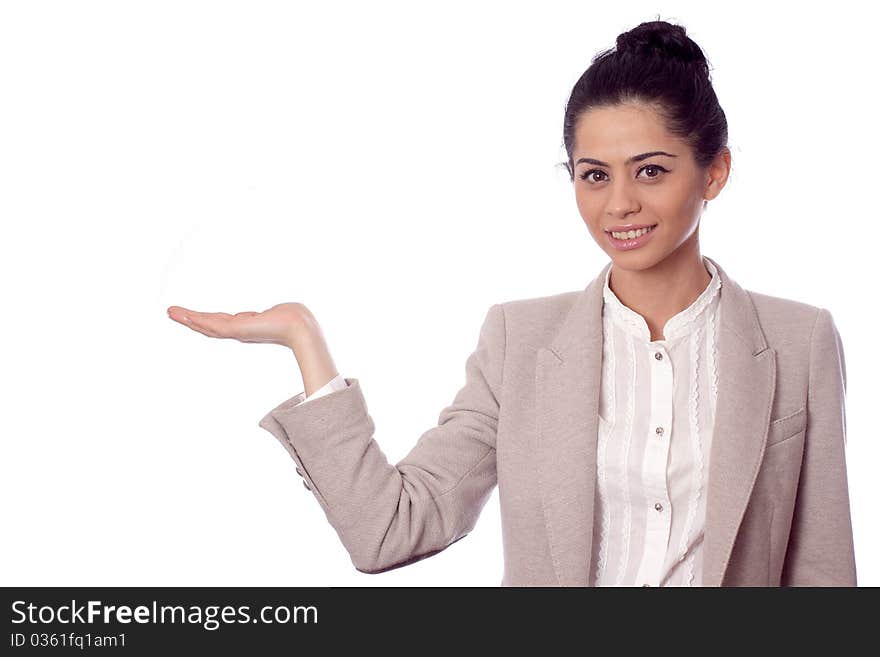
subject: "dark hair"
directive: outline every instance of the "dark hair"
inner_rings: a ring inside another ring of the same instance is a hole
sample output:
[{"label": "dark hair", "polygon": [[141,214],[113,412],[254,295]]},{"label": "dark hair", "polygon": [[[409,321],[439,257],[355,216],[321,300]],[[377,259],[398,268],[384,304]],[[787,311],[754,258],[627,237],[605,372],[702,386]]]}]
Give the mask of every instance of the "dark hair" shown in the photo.
[{"label": "dark hair", "polygon": [[591,64],[574,86],[565,109],[563,139],[568,158],[565,165],[570,177],[574,181],[573,153],[575,127],[579,118],[588,110],[631,102],[644,102],[658,111],[669,131],[690,145],[697,165],[706,168],[727,145],[728,133],[726,116],[719,103],[711,83],[708,63],[700,47],[688,37],[683,26],[658,20],[643,23],[616,38],[616,48],[602,51],[593,58]]}]

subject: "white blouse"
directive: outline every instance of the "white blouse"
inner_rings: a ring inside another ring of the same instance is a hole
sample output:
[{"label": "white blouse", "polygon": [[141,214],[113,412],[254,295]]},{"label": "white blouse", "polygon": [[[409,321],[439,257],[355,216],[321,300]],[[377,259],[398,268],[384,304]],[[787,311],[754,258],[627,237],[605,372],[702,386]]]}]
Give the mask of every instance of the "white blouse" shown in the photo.
[{"label": "white blouse", "polygon": [[604,345],[600,401],[593,555],[590,582],[592,586],[700,586],[707,486],[718,377],[717,331],[720,318],[720,278],[712,262],[702,259],[712,279],[695,302],[668,320],[663,329],[664,340],[651,341],[649,328],[644,318],[621,302],[609,287],[610,268],[605,278],[603,313]]},{"label": "white blouse", "polygon": [[[623,304],[611,290],[607,271],[603,293],[603,320],[604,342],[599,415],[597,468],[591,586],[700,586],[708,469],[717,394],[718,371],[717,330],[720,319],[720,278],[712,262],[702,259],[712,279],[697,299],[688,307],[669,319],[663,329],[664,340],[651,341],[649,328],[643,317]],[[305,402],[348,386],[341,374],[307,397],[301,393]]]}]

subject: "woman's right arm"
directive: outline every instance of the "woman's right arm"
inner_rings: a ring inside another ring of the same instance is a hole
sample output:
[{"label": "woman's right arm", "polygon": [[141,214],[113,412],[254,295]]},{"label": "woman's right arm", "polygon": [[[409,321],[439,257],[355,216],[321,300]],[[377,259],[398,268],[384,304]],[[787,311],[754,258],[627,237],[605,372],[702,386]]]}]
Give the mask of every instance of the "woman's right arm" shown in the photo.
[{"label": "woman's right arm", "polygon": [[344,379],[348,387],[302,402],[338,374],[316,321],[307,313],[293,330],[276,330],[295,353],[307,391],[288,399],[269,411],[258,423],[280,441],[296,463],[298,471],[324,511],[358,570],[368,573],[381,572],[406,565],[438,553],[470,532],[497,482],[495,451],[506,338],[503,307],[494,304],[485,315],[477,346],[465,363],[465,383],[449,406],[441,411],[437,425],[423,433],[407,456],[395,465],[389,463],[374,438],[375,428],[357,379]]}]

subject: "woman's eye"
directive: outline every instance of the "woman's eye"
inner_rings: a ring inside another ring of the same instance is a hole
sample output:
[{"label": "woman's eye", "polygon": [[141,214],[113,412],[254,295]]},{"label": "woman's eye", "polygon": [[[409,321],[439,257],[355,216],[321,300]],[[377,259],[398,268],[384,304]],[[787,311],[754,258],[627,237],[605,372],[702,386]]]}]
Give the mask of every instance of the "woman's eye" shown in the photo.
[{"label": "woman's eye", "polygon": [[[652,179],[658,178],[661,172],[667,173],[669,171],[662,166],[655,164],[642,166],[637,173],[637,175],[644,171],[653,171],[656,173],[646,175],[647,178]],[[594,173],[600,176],[607,176],[604,171],[597,169],[592,169],[584,172],[580,175],[580,178],[588,182],[593,183],[602,182],[603,178],[596,179],[595,177],[591,178]]]},{"label": "woman's eye", "polygon": [[604,176],[605,172],[601,170],[594,169],[588,170],[581,174],[580,178],[589,182],[601,182],[601,180],[589,179],[587,178],[592,174],[599,174]]},{"label": "woman's eye", "polygon": [[659,172],[663,172],[667,172],[667,170],[661,166],[654,164],[643,166],[639,171],[640,174],[642,171],[655,170],[658,172],[654,175],[648,175],[647,178],[655,178],[659,177]]}]

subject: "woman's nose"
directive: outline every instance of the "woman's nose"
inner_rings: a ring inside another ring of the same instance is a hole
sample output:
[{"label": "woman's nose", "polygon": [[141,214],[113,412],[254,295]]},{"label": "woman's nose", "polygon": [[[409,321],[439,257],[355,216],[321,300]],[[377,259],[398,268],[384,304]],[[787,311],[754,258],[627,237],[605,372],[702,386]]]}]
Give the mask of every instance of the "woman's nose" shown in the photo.
[{"label": "woman's nose", "polygon": [[624,182],[612,183],[610,195],[608,199],[606,210],[608,214],[614,217],[623,217],[632,212],[638,210],[639,205],[635,195],[635,192],[630,185]]}]

